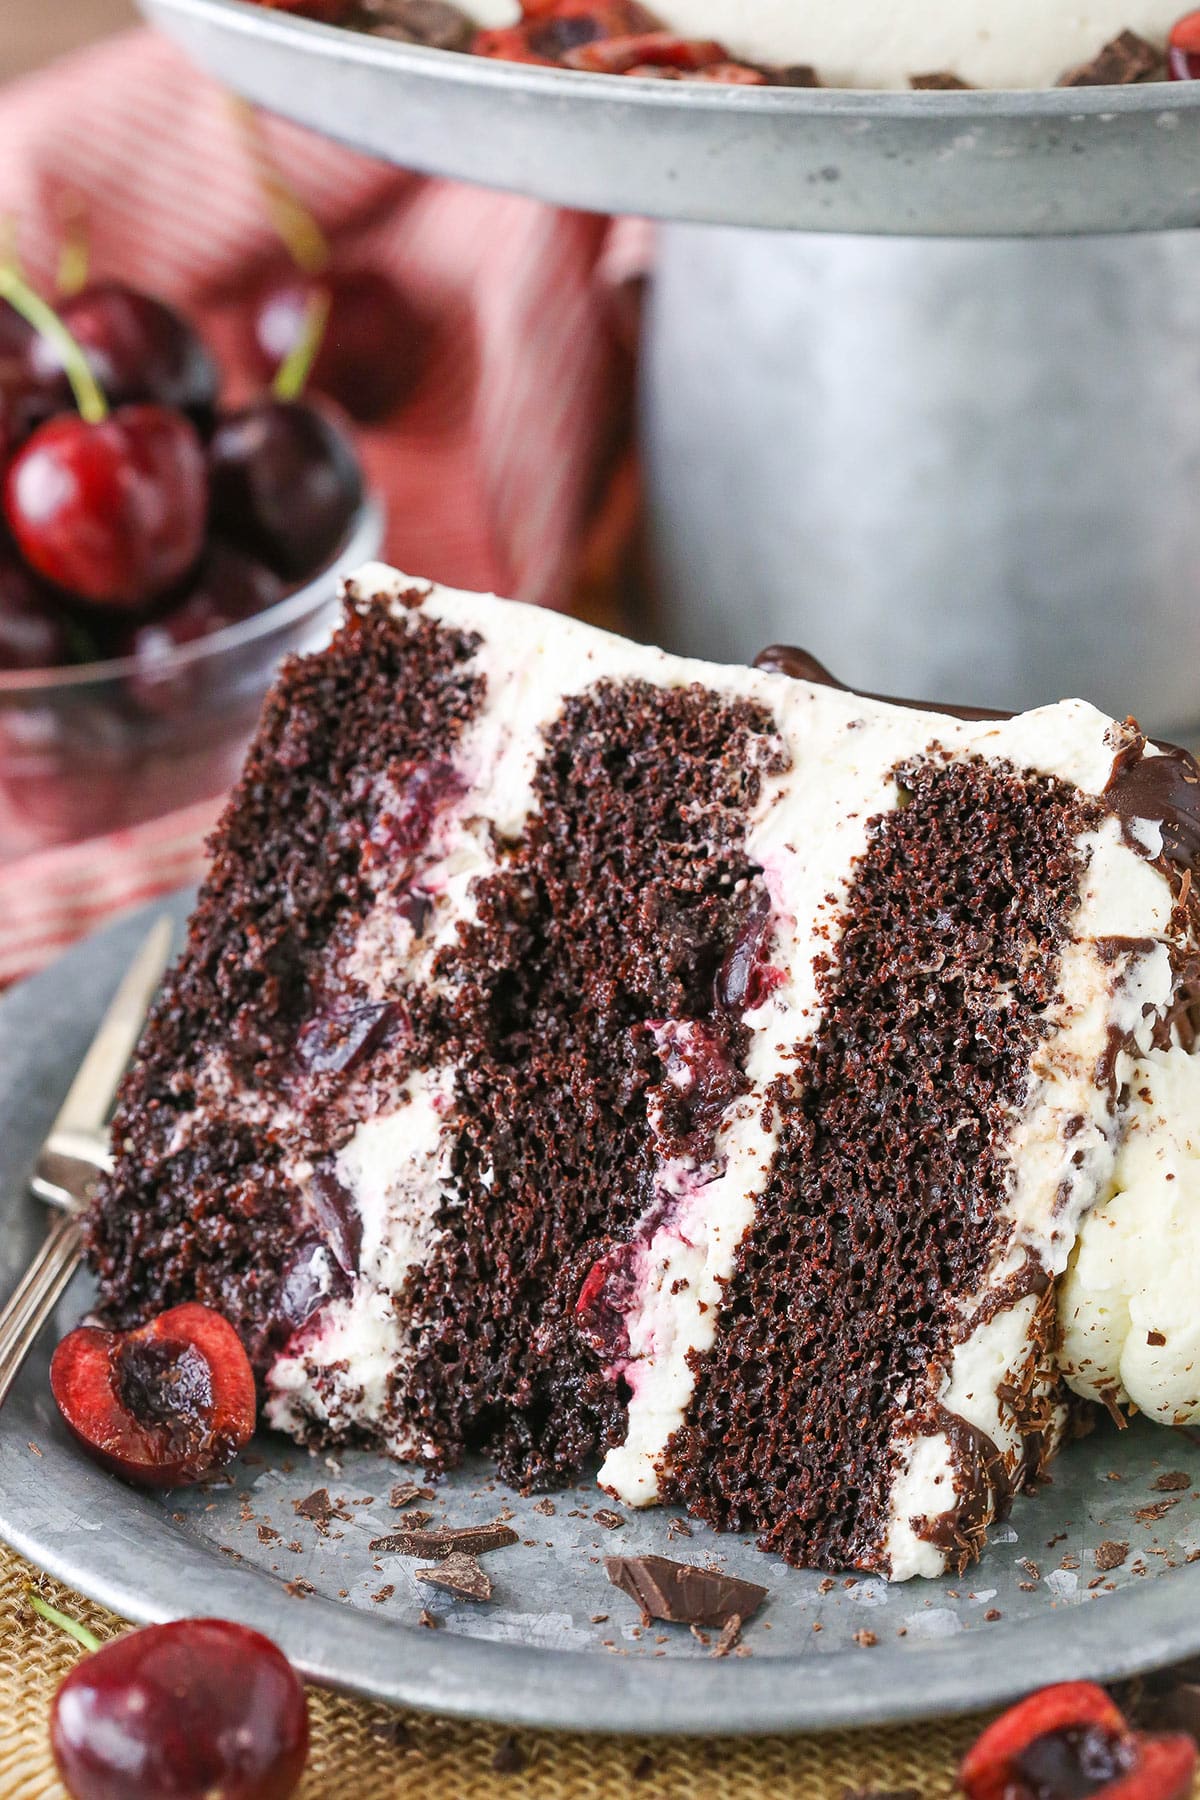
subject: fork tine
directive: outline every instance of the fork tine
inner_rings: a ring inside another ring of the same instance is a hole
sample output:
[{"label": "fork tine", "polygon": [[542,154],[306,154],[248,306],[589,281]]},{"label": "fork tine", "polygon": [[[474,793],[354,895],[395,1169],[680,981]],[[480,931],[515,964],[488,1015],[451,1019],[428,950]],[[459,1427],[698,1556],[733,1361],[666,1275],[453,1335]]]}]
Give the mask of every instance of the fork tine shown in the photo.
[{"label": "fork tine", "polygon": [[136,1045],[145,1017],[169,960],[173,931],[171,919],[165,914],[158,919],[123,978],[82,1061],[55,1120],[50,1135],[66,1131],[94,1133],[104,1128],[115,1091]]}]

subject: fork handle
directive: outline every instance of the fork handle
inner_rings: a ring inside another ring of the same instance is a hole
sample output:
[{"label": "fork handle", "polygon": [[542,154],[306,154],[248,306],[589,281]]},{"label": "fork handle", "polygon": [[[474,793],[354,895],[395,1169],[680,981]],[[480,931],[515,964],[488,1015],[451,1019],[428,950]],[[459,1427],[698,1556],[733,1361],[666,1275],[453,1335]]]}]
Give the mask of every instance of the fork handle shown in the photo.
[{"label": "fork handle", "polygon": [[81,1255],[81,1227],[79,1217],[72,1213],[63,1213],[53,1226],[21,1282],[0,1312],[0,1407],[4,1403],[26,1357],[78,1266]]}]

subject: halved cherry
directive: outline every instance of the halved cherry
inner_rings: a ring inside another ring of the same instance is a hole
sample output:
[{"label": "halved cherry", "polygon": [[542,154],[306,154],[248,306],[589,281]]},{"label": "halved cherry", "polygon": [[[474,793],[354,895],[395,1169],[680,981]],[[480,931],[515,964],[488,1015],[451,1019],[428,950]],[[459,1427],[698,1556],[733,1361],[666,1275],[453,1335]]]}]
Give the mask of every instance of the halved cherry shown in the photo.
[{"label": "halved cherry", "polygon": [[74,1800],[284,1800],[300,1781],[308,1746],[307,1703],[300,1678],[274,1643],[246,1626],[216,1619],[186,1619],[133,1631],[104,1644],[78,1663],[57,1689],[51,1717],[51,1745],[62,1780]]},{"label": "halved cherry", "polygon": [[1168,37],[1167,57],[1169,77],[1174,80],[1191,80],[1200,78],[1200,10],[1183,15],[1172,27]]},{"label": "halved cherry", "polygon": [[253,1436],[256,1407],[255,1385],[250,1363],[236,1331],[220,1314],[198,1303],[186,1303],[166,1311],[137,1330],[121,1333],[85,1326],[70,1332],[55,1349],[50,1372],[52,1392],[68,1428],[94,1457],[123,1478],[144,1486],[168,1488],[197,1482],[227,1464]]},{"label": "halved cherry", "polygon": [[1181,1734],[1146,1735],[1131,1732],[1120,1710],[1105,1691],[1093,1683],[1077,1682],[1053,1685],[1034,1694],[1007,1711],[980,1735],[961,1763],[958,1780],[968,1800],[1080,1800],[1084,1796],[1105,1800],[1184,1800],[1190,1795],[1197,1754],[1194,1740]]}]

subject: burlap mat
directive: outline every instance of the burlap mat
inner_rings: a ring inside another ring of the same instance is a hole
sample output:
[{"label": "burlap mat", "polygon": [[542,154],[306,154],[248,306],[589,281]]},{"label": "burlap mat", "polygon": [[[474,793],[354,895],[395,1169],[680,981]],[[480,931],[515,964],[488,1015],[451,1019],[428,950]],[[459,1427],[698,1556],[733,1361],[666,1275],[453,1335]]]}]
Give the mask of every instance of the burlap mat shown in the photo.
[{"label": "burlap mat", "polygon": [[[837,1800],[865,1789],[914,1789],[921,1800],[948,1800],[954,1791],[953,1768],[979,1726],[963,1721],[907,1729],[786,1739],[680,1741],[664,1739],[619,1740],[533,1732],[507,1733],[501,1728],[398,1713],[313,1689],[310,1703],[314,1742],[300,1800],[523,1800],[755,1800]],[[121,1622],[38,1573],[0,1546],[0,1798],[8,1800],[63,1800],[47,1744],[48,1709],[56,1685],[81,1653],[71,1640],[33,1614],[24,1597],[31,1580],[51,1603],[81,1619],[101,1638],[117,1631]]]}]

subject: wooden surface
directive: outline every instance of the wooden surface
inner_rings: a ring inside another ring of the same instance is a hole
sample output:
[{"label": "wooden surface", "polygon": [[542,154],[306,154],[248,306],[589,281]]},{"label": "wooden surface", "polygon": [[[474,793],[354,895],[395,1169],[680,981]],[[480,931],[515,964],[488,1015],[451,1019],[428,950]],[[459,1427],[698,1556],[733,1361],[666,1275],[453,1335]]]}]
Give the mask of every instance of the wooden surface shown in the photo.
[{"label": "wooden surface", "polygon": [[136,18],[133,0],[0,0],[0,82],[7,81],[80,45],[132,24]]}]

